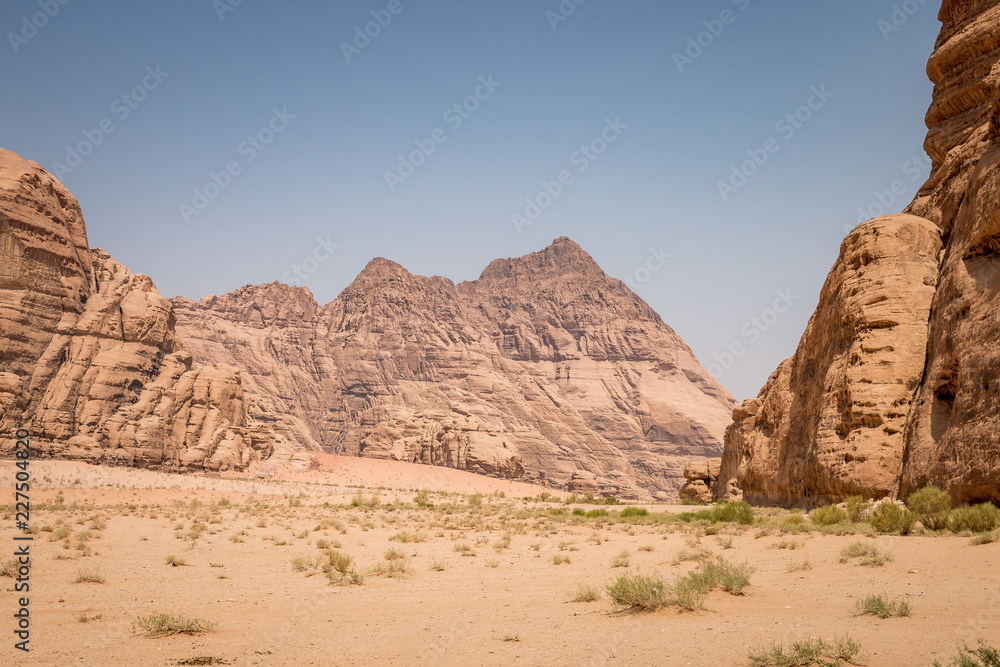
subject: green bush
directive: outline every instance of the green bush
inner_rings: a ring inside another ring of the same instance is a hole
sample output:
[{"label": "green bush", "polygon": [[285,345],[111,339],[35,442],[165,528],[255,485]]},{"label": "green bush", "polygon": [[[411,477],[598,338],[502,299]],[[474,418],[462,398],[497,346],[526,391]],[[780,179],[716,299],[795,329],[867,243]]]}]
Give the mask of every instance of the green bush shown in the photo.
[{"label": "green bush", "polygon": [[586,512],[586,518],[603,518],[608,516],[608,511],[605,509],[594,509]]},{"label": "green bush", "polygon": [[870,519],[871,526],[879,533],[905,535],[909,534],[918,516],[909,510],[901,508],[893,502],[886,502],[877,506],[872,512]]},{"label": "green bush", "polygon": [[942,530],[946,528],[951,510],[951,502],[949,494],[944,490],[934,486],[927,486],[909,495],[906,501],[907,507],[919,515],[922,524],[929,530]]},{"label": "green bush", "polygon": [[[697,511],[690,516],[694,519],[710,521],[712,523],[739,523],[745,525],[754,524],[755,518],[753,507],[744,501],[722,501],[710,509]],[[690,522],[682,515],[678,515],[683,521]]]},{"label": "green bush", "polygon": [[909,617],[912,613],[908,602],[904,600],[896,601],[890,599],[883,595],[872,594],[856,602],[856,615],[873,615],[879,618],[884,619],[892,617]]},{"label": "green bush", "polygon": [[[948,667],[1000,667],[1000,651],[986,644],[981,641],[979,647],[974,650],[965,645],[958,656],[951,662],[949,663]],[[934,667],[942,667],[941,663],[934,661]]]},{"label": "green bush", "polygon": [[619,610],[649,612],[655,612],[669,604],[669,598],[670,588],[659,578],[638,574],[623,574],[613,583],[607,587],[608,594],[615,608]]},{"label": "green bush", "polygon": [[874,542],[868,542],[856,541],[851,544],[843,548],[840,555],[840,563],[846,563],[853,558],[860,558],[860,564],[865,566],[880,567],[892,560],[892,553],[881,551]]},{"label": "green bush", "polygon": [[809,517],[812,522],[819,526],[829,525],[846,522],[848,519],[848,513],[836,505],[831,504],[815,509],[809,513]]},{"label": "green bush", "polygon": [[992,531],[1000,522],[1000,509],[990,503],[960,507],[953,510],[949,518],[948,527],[954,532],[970,531],[978,533]]},{"label": "green bush", "polygon": [[769,648],[763,648],[752,651],[748,656],[751,667],[805,667],[813,665],[822,665],[826,667],[838,667],[845,664],[851,665],[864,664],[858,660],[861,649],[860,645],[848,636],[836,637],[832,643],[828,643],[821,639],[810,639],[793,643],[788,650],[781,644],[774,644]]},{"label": "green bush", "polygon": [[860,496],[850,496],[845,501],[845,508],[849,521],[856,523],[864,521],[865,513],[871,508],[871,503]]},{"label": "green bush", "polygon": [[620,511],[620,518],[625,519],[635,517],[644,517],[649,515],[647,508],[635,507],[627,507]]}]

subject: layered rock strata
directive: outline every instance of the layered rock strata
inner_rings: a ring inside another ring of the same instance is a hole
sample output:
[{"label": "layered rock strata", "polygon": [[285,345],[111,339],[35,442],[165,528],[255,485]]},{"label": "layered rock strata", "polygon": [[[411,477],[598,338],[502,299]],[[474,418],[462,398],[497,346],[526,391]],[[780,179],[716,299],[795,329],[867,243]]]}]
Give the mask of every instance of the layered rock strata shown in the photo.
[{"label": "layered rock strata", "polygon": [[820,302],[794,356],[780,365],[758,396],[737,409],[727,433],[722,475],[714,490],[715,497],[744,497],[761,502],[813,504],[852,495],[903,497],[931,482],[948,488],[955,502],[1000,500],[1000,290],[1000,2],[944,0],[939,16],[943,26],[927,69],[935,88],[927,119],[926,151],[933,161],[931,176],[904,214],[867,222],[850,233],[821,294]]},{"label": "layered rock strata", "polygon": [[80,206],[64,187],[39,166],[0,148],[0,434],[0,451],[11,451],[17,428],[31,431],[33,454],[128,465],[185,469],[241,469],[272,452],[274,438],[247,423],[240,375],[230,368],[194,365],[176,335],[171,304],[159,295],[149,277],[132,274],[100,249],[89,250]]}]

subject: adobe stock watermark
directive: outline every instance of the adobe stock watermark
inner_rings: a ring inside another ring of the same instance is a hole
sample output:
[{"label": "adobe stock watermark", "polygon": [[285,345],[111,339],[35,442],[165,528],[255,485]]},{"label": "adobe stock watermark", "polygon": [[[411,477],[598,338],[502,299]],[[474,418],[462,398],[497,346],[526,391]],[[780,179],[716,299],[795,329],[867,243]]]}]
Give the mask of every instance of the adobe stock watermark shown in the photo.
[{"label": "adobe stock watermark", "polygon": [[[513,213],[510,218],[514,227],[518,234],[523,233],[523,228],[532,224],[540,218],[543,212],[553,205],[562,195],[568,187],[575,183],[576,177],[572,169],[565,169],[560,171],[552,181],[541,181],[541,191],[534,196],[526,197],[523,211]],[[619,117],[605,119],[605,126],[597,136],[587,143],[582,145],[570,155],[569,162],[578,175],[583,173],[608,150],[609,146],[617,141],[629,126],[621,122]]]},{"label": "adobe stock watermark", "polygon": [[224,21],[227,13],[233,12],[242,4],[243,0],[213,0],[213,9],[215,10],[220,22]]},{"label": "adobe stock watermark", "polygon": [[358,56],[392,23],[393,19],[404,11],[405,6],[401,0],[390,0],[384,9],[371,10],[370,14],[373,20],[369,21],[362,26],[355,26],[352,41],[342,41],[339,46],[348,64],[357,56]]},{"label": "adobe stock watermark", "polygon": [[561,0],[555,10],[546,10],[545,17],[549,24],[553,32],[557,30],[560,24],[566,22],[576,11],[578,7],[584,4],[588,0]]},{"label": "adobe stock watermark", "polygon": [[[857,220],[853,225],[849,222],[843,225],[843,229],[847,234],[858,225],[871,219],[880,217],[896,212],[896,203],[907,205],[908,201],[904,199],[907,190],[907,183],[901,179],[896,179],[890,183],[886,190],[877,190],[873,192],[874,199],[866,206],[859,206],[857,210],[858,214]],[[908,176],[911,185],[921,180],[932,167],[932,160],[927,155],[916,155],[903,164],[901,169],[904,176]]]},{"label": "adobe stock watermark", "polygon": [[745,151],[749,158],[741,163],[732,165],[729,179],[725,181],[718,181],[716,186],[722,201],[726,202],[743,187],[748,183],[750,179],[764,167],[773,155],[779,152],[782,140],[786,142],[792,139],[834,95],[824,85],[812,86],[805,103],[779,119],[774,126],[781,139],[771,137],[765,140],[761,148],[753,148]]},{"label": "adobe stock watermark", "polygon": [[185,224],[190,224],[192,218],[201,214],[232,182],[233,178],[241,174],[245,166],[254,161],[297,116],[288,111],[287,106],[280,109],[274,108],[270,119],[260,130],[250,135],[236,147],[236,153],[241,159],[230,159],[219,172],[209,171],[208,180],[202,187],[193,188],[193,197],[190,203],[180,203],[178,210]]},{"label": "adobe stock watermark", "polygon": [[[437,151],[438,146],[446,142],[449,137],[448,132],[442,128],[436,128],[426,138],[414,140],[415,149],[404,155],[399,155],[397,168],[393,171],[385,171],[384,175],[389,191],[393,192],[410,177]],[[457,131],[481,107],[482,103],[490,99],[502,83],[494,80],[492,74],[479,77],[478,84],[471,95],[446,109],[441,118],[452,132]]]},{"label": "adobe stock watermark", "polygon": [[37,6],[41,9],[29,16],[23,16],[21,22],[20,29],[17,33],[9,31],[7,36],[15,54],[19,53],[20,49],[36,36],[40,30],[47,26],[52,19],[59,13],[62,7],[68,5],[71,0],[38,0]]},{"label": "adobe stock watermark", "polygon": [[332,242],[330,235],[324,237],[316,237],[316,244],[311,252],[296,264],[282,274],[281,281],[292,286],[305,286],[307,278],[317,272],[321,265],[330,259],[340,244]]},{"label": "adobe stock watermark", "polygon": [[909,23],[910,19],[918,13],[923,6],[927,4],[928,0],[904,0],[902,3],[892,5],[892,11],[887,19],[880,19],[876,25],[883,37],[884,41],[888,41],[893,34],[900,31],[905,25]]},{"label": "adobe stock watermark", "polygon": [[[672,56],[679,72],[683,74],[685,67],[693,64],[699,58],[722,36],[727,27],[736,23],[739,15],[731,9],[726,8],[720,13],[719,17],[703,21],[704,30],[687,38],[687,45],[683,52],[675,51]],[[751,5],[751,0],[730,0],[741,12],[745,12]]]},{"label": "adobe stock watermark", "polygon": [[[54,162],[50,171],[56,178],[61,178],[66,174],[72,173],[105,139],[117,129],[114,119],[110,116],[102,119],[94,129],[86,129],[82,131],[83,139],[75,144],[66,146],[66,155],[63,162]],[[154,67],[147,66],[141,82],[128,91],[116,97],[110,104],[110,111],[119,122],[125,121],[138,107],[170,74],[161,70],[160,64]]]},{"label": "adobe stock watermark", "polygon": [[800,299],[799,295],[794,295],[790,289],[776,290],[776,297],[771,306],[752,318],[741,326],[740,330],[741,338],[733,341],[723,353],[712,353],[714,362],[708,365],[707,369],[715,378],[720,379],[726,371],[732,368],[737,360],[747,352],[749,346],[758,342],[766,332],[770,330],[783,314],[787,313],[796,301]]},{"label": "adobe stock watermark", "polygon": [[626,274],[622,279],[632,291],[637,292],[647,283],[651,280],[653,275],[664,267],[672,256],[672,254],[665,252],[662,244],[658,247],[649,246],[648,255],[644,262],[631,272]]}]

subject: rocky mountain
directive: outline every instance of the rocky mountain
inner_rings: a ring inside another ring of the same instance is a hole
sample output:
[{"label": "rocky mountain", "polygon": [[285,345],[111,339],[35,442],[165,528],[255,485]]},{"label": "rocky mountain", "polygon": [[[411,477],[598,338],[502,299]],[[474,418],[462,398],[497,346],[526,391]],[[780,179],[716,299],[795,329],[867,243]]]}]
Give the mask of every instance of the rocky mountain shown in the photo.
[{"label": "rocky mountain", "polygon": [[864,223],[848,235],[821,293],[820,301],[793,357],[782,363],[757,396],[736,409],[726,435],[722,471],[712,490],[716,497],[741,497],[760,502],[816,504],[854,494],[903,497],[929,482],[947,487],[956,502],[1000,500],[1000,198],[1000,3],[996,0],[944,0],[939,16],[943,26],[927,69],[935,88],[927,120],[926,150],[933,162],[930,178],[904,213]]},{"label": "rocky mountain", "polygon": [[171,307],[146,276],[132,274],[99,249],[90,250],[79,205],[66,189],[38,165],[0,148],[0,424],[0,452],[13,450],[15,430],[26,427],[32,434],[33,454],[139,466],[176,468],[241,469],[272,454],[275,439],[246,419],[240,375],[230,368],[194,365],[176,335]]},{"label": "rocky mountain", "polygon": [[0,452],[12,449],[15,429],[30,429],[36,454],[136,466],[210,470],[268,468],[320,451],[447,466],[500,477],[529,479],[556,487],[633,498],[674,498],[690,458],[720,455],[723,433],[735,401],[700,365],[680,338],[622,282],[608,277],[580,247],[565,237],[526,257],[493,261],[478,280],[457,285],[443,278],[415,276],[389,260],[375,258],[333,302],[320,307],[307,289],[273,283],[200,300],[163,299],[148,276],[133,274],[99,249],[90,249],[79,205],[66,189],[41,167],[4,150],[0,153]]},{"label": "rocky mountain", "polygon": [[585,251],[565,237],[526,257],[493,261],[477,280],[456,285],[445,278],[414,276],[395,262],[374,259],[333,302],[319,307],[308,290],[279,284],[246,287],[224,296],[173,300],[178,333],[198,364],[226,364],[241,369],[248,413],[302,449],[448,466],[491,475],[537,481],[559,488],[637,498],[674,499],[683,479],[684,464],[693,457],[720,455],[723,432],[735,401],[698,363],[688,346],[640,299],[621,282],[607,276]]}]

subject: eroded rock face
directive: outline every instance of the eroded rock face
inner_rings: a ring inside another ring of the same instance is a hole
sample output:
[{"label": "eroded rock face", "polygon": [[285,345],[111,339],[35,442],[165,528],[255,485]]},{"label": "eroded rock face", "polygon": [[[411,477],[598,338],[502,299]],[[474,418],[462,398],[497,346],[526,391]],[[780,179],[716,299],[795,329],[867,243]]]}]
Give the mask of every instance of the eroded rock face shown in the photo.
[{"label": "eroded rock face", "polygon": [[304,447],[336,453],[450,466],[502,477],[524,478],[563,488],[635,498],[675,498],[687,459],[721,454],[721,436],[735,401],[697,362],[690,350],[651,309],[620,282],[607,276],[581,248],[565,237],[544,250],[525,257],[494,261],[476,281],[455,285],[443,278],[414,276],[390,260],[376,259],[332,302],[320,308],[307,290],[276,284],[253,287],[199,301],[174,299],[179,333],[198,362],[230,364],[243,369],[248,409],[254,420],[271,420],[275,430]]},{"label": "eroded rock face", "polygon": [[931,176],[904,214],[867,222],[848,235],[795,356],[780,365],[756,399],[743,403],[727,431],[722,476],[713,490],[716,497],[740,497],[762,502],[815,504],[852,495],[904,497],[929,482],[947,487],[956,502],[1000,499],[1000,235],[1000,1],[944,1],[940,14],[943,28],[927,68],[936,90],[927,118],[926,150],[934,161]]},{"label": "eroded rock face", "polygon": [[721,458],[716,458],[691,461],[684,470],[684,476],[687,481],[680,490],[679,494],[682,501],[687,500],[702,503],[709,503],[712,499],[711,487],[718,478],[721,470]]},{"label": "eroded rock face", "polygon": [[936,281],[938,258],[942,246],[938,228],[927,220],[909,215],[895,215],[867,222],[853,231],[843,243],[840,255],[820,294],[820,306],[810,321],[793,358],[783,363],[770,379],[758,398],[744,403],[733,417],[739,419],[729,428],[721,478],[736,478],[745,500],[788,503],[818,501],[854,494],[887,495],[894,489],[904,448],[903,433],[912,396],[921,378],[924,363],[930,305]]},{"label": "eroded rock face", "polygon": [[907,446],[899,491],[901,497],[930,482],[948,486],[955,501],[1000,501],[1000,2],[946,2],[941,12],[944,27],[927,69],[935,85],[934,102],[928,115],[927,148],[935,161],[931,178],[909,209],[938,222],[948,242],[932,307],[926,374],[918,392],[906,430]]},{"label": "eroded rock face", "polygon": [[175,335],[171,304],[159,295],[149,277],[132,274],[99,249],[89,250],[80,206],[59,182],[38,166],[0,148],[0,382],[0,452],[12,449],[15,429],[30,429],[34,454],[131,465],[181,468],[238,469],[271,452],[271,437],[247,426],[239,377],[231,368],[194,368]]}]

